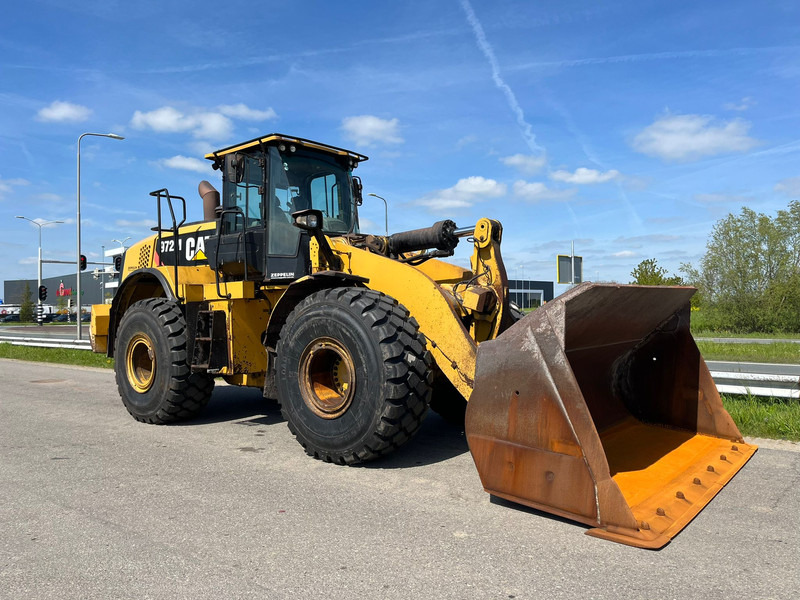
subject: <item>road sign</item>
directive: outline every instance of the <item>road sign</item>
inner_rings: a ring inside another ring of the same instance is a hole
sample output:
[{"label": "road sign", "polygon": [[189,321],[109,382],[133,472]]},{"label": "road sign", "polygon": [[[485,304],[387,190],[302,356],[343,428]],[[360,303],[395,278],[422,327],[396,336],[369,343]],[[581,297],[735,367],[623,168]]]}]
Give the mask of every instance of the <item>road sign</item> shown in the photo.
[{"label": "road sign", "polygon": [[[582,282],[582,256],[561,255],[557,255],[557,283],[562,284],[577,284]],[[572,268],[574,263],[575,272],[573,277]]]}]

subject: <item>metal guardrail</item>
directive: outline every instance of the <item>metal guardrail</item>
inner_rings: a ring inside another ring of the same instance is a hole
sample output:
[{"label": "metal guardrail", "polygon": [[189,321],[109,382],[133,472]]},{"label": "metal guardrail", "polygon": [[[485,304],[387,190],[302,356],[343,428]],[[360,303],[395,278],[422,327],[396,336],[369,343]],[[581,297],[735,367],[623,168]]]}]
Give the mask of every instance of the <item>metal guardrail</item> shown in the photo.
[{"label": "metal guardrail", "polygon": [[717,361],[707,361],[708,367],[720,393],[778,397],[800,399],[800,365]]},{"label": "metal guardrail", "polygon": [[7,336],[0,336],[0,343],[9,343],[13,345],[49,348],[61,348],[85,350],[91,350],[91,345],[90,340],[64,339],[45,337],[29,337]]},{"label": "metal guardrail", "polygon": [[[708,361],[710,372],[720,393],[800,399],[800,365],[784,365],[714,361]],[[84,350],[91,350],[90,340],[84,340],[34,337],[0,336],[0,343],[5,342],[15,345],[50,348],[64,348]]]}]

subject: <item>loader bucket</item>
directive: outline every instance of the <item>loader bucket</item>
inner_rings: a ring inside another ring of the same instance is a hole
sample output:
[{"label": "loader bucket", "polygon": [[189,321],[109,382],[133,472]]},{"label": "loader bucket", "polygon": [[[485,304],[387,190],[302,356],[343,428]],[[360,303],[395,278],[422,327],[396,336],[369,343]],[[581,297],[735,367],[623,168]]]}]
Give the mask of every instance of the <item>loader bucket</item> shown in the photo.
[{"label": "loader bucket", "polygon": [[494,495],[593,526],[587,534],[635,546],[653,549],[663,547],[712,499],[757,450],[745,442],[720,400],[717,389],[689,331],[690,301],[694,288],[608,285],[586,283],[574,288],[516,323],[496,339],[479,344],[474,389],[466,413],[466,435],[484,489]]}]

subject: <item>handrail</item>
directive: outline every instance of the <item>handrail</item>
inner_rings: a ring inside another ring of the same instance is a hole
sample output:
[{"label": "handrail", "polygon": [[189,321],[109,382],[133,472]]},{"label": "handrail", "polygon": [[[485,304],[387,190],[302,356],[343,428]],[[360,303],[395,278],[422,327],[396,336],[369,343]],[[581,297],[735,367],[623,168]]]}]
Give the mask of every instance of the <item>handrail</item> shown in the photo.
[{"label": "handrail", "polygon": [[[174,281],[175,295],[179,302],[184,299],[178,295],[178,265],[180,253],[178,234],[178,230],[186,222],[186,202],[184,198],[180,196],[171,196],[166,187],[149,193],[152,196],[157,198],[157,207],[158,219],[157,223],[158,241],[157,247],[160,255],[163,228],[161,218],[162,213],[161,208],[161,199],[165,196],[166,198],[172,222],[172,226],[170,230],[173,234],[174,274]],[[182,220],[177,224],[172,201],[173,198],[182,201]]]},{"label": "handrail", "polygon": [[[223,234],[223,219],[226,214],[234,214],[234,226],[237,217],[241,216],[243,226],[239,236],[242,241],[242,249],[244,260],[244,273],[243,280],[248,281],[248,274],[249,266],[247,260],[246,220],[245,215],[241,207],[236,206],[231,208],[221,210],[218,214],[219,223],[218,227],[220,244]],[[217,293],[220,298],[231,299],[231,293],[223,295],[220,288],[219,263],[214,270],[215,274],[215,280]],[[218,248],[217,253],[220,253]]]}]

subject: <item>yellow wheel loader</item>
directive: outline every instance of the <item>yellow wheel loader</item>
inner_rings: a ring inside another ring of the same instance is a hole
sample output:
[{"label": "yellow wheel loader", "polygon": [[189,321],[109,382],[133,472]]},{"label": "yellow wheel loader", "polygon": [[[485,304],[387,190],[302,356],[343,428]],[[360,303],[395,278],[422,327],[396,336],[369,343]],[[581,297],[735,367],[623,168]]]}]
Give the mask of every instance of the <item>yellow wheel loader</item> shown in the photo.
[{"label": "yellow wheel loader", "polygon": [[[640,547],[661,548],[697,514],[753,454],[725,409],[689,331],[689,301],[694,289],[582,284],[524,318],[509,305],[507,279],[500,252],[502,226],[487,217],[464,229],[447,219],[427,228],[381,236],[361,232],[356,215],[362,200],[360,180],[351,173],[367,156],[304,139],[274,133],[206,155],[222,175],[221,194],[207,181],[200,184],[205,220],[186,224],[186,200],[163,189],[153,192],[159,217],[154,235],[130,247],[123,256],[118,290],[112,304],[92,307],[92,349],[114,357],[117,384],[125,407],[136,420],[160,425],[195,416],[209,401],[216,377],[232,384],[262,388],[264,396],[277,399],[290,429],[310,456],[345,465],[385,455],[412,438],[430,408],[456,415],[466,402],[465,433],[484,489],[491,494],[588,524],[592,535]],[[470,270],[443,261],[462,240],[472,246]]]}]

